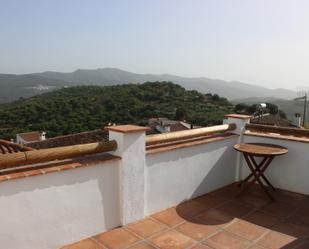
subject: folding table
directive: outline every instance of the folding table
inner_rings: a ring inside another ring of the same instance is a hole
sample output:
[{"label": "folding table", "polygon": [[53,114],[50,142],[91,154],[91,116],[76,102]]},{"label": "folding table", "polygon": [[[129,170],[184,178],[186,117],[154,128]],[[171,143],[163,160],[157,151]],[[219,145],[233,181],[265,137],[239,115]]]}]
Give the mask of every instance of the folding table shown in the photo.
[{"label": "folding table", "polygon": [[[268,186],[274,191],[276,190],[264,174],[266,170],[270,165],[274,158],[277,156],[283,155],[288,153],[288,149],[282,146],[272,144],[260,143],[242,143],[234,145],[234,149],[242,153],[251,172],[244,180],[240,182],[241,189],[237,196],[240,195],[257,181],[264,191],[271,200],[274,200],[274,198],[268,190],[266,186]],[[261,162],[257,162],[256,158],[261,158]],[[250,181],[251,177],[254,180]],[[265,184],[266,185],[261,181],[264,180]]]}]

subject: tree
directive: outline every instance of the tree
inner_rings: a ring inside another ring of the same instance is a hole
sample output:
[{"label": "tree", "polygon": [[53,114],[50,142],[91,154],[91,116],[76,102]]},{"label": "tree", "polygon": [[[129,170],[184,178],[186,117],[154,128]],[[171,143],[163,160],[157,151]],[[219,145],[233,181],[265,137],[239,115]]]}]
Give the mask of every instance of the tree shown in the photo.
[{"label": "tree", "polygon": [[186,119],[187,115],[187,111],[184,107],[180,107],[176,109],[175,115],[175,119],[178,120],[182,121]]},{"label": "tree", "polygon": [[274,104],[270,103],[266,103],[267,105],[267,109],[270,114],[274,114],[273,115],[278,113],[278,106]]},{"label": "tree", "polygon": [[185,120],[196,125],[210,125],[222,122],[224,115],[231,112],[233,108],[232,104],[217,95],[207,94],[205,95],[196,91],[189,91],[178,85],[168,82],[150,82],[142,84],[128,84],[102,87],[98,86],[80,86],[65,88],[16,101],[5,105],[0,105],[0,127],[12,127],[13,129],[6,132],[0,132],[0,138],[9,139],[17,133],[29,131],[42,130],[46,131],[49,137],[57,136],[72,133],[101,128],[106,124],[110,122],[121,124],[132,124],[147,123],[147,119],[151,117],[165,117],[170,119]]},{"label": "tree", "polygon": [[253,104],[247,107],[249,108],[246,109],[246,113],[250,115],[254,114],[258,109],[258,105],[257,104]]},{"label": "tree", "polygon": [[212,97],[212,101],[219,101],[220,99],[220,98],[218,94],[214,94]]},{"label": "tree", "polygon": [[244,103],[238,103],[240,104],[236,104],[234,108],[234,111],[237,113],[245,113],[247,111],[248,107],[248,105]]}]

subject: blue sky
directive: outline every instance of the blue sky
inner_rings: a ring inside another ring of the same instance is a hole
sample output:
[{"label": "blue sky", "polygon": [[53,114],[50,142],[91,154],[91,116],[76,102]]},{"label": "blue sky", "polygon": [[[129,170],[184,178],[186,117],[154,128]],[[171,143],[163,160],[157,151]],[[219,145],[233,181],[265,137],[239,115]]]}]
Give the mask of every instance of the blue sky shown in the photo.
[{"label": "blue sky", "polygon": [[196,77],[202,76],[227,80],[236,80],[273,88],[282,87],[295,89],[300,86],[309,86],[309,1],[304,0],[121,0],[106,1],[102,0],[0,0],[0,73],[26,73],[50,70],[67,72],[82,68],[115,67],[138,73],[166,73]]}]

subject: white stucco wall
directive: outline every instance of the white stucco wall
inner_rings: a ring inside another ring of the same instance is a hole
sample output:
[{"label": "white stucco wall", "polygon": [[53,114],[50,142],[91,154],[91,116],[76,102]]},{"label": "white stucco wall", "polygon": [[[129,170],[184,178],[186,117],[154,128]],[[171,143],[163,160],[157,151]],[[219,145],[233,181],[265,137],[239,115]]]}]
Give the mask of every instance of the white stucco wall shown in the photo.
[{"label": "white stucco wall", "polygon": [[120,161],[114,161],[96,165],[42,175],[18,179],[0,183],[0,234],[1,248],[14,249],[53,249],[74,242],[120,225],[119,194],[119,173]]},{"label": "white stucco wall", "polygon": [[[275,158],[267,170],[266,174],[271,182],[275,187],[291,191],[300,193],[309,194],[309,143],[300,142],[275,139],[261,137],[251,136],[245,136],[245,142],[254,142],[269,143],[281,145],[286,147],[290,150],[287,155],[279,156]],[[248,172],[248,168],[244,163],[241,171],[243,177],[247,176]]]},{"label": "white stucco wall", "polygon": [[117,150],[110,153],[121,157],[120,180],[120,196],[121,218],[121,224],[124,225],[137,221],[144,218],[144,189],[145,179],[144,175],[145,165],[145,130],[136,132],[126,133],[110,131],[109,138],[117,141]]},{"label": "white stucco wall", "polygon": [[201,195],[218,188],[222,187],[235,181],[236,159],[236,154],[232,146],[237,143],[238,138],[236,137],[221,141],[179,149],[163,152],[156,154],[151,154],[146,156],[145,185],[145,214],[147,215],[172,206],[184,201]]}]

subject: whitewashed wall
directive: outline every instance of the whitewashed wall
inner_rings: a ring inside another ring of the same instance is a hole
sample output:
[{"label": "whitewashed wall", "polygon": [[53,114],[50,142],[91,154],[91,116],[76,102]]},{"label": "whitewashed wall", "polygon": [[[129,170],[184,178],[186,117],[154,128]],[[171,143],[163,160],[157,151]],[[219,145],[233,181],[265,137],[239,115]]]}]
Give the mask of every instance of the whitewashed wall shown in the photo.
[{"label": "whitewashed wall", "polygon": [[8,181],[0,183],[0,238],[1,248],[14,249],[53,249],[74,242],[120,225],[119,194],[119,171],[120,161],[114,161],[87,167],[80,168],[59,172]]},{"label": "whitewashed wall", "polygon": [[[252,142],[271,143],[281,145],[287,147],[289,150],[288,154],[286,155],[276,157],[267,170],[266,173],[272,184],[276,187],[287,190],[300,193],[309,194],[309,143],[305,143],[296,141],[291,141],[252,136],[245,136],[245,142]],[[242,167],[242,173],[243,177],[247,176],[248,172],[248,167],[244,164]]]},{"label": "whitewashed wall", "polygon": [[[110,162],[106,162],[93,166],[8,181],[0,183],[0,238],[1,248],[14,249],[53,249],[97,234],[114,227],[136,221],[147,215],[178,204],[234,182],[238,175],[239,154],[232,147],[240,141],[249,142],[262,142],[279,144],[289,148],[289,154],[275,159],[267,172],[271,181],[276,187],[302,193],[309,194],[309,143],[305,143],[274,139],[249,136],[243,136],[230,138],[220,141],[162,152],[145,156],[145,130],[139,130],[125,134],[120,131],[110,131],[110,137],[117,141],[118,147],[114,154],[121,156],[122,160]],[[241,133],[247,120],[240,120],[238,124],[237,132]],[[246,166],[240,162],[243,178],[247,175],[248,171]]]},{"label": "whitewashed wall", "polygon": [[196,197],[218,188],[222,187],[235,181],[236,159],[236,154],[232,146],[239,141],[237,137],[221,141],[179,149],[155,154],[146,155],[145,185],[145,215],[150,214],[177,204],[183,201]]}]

